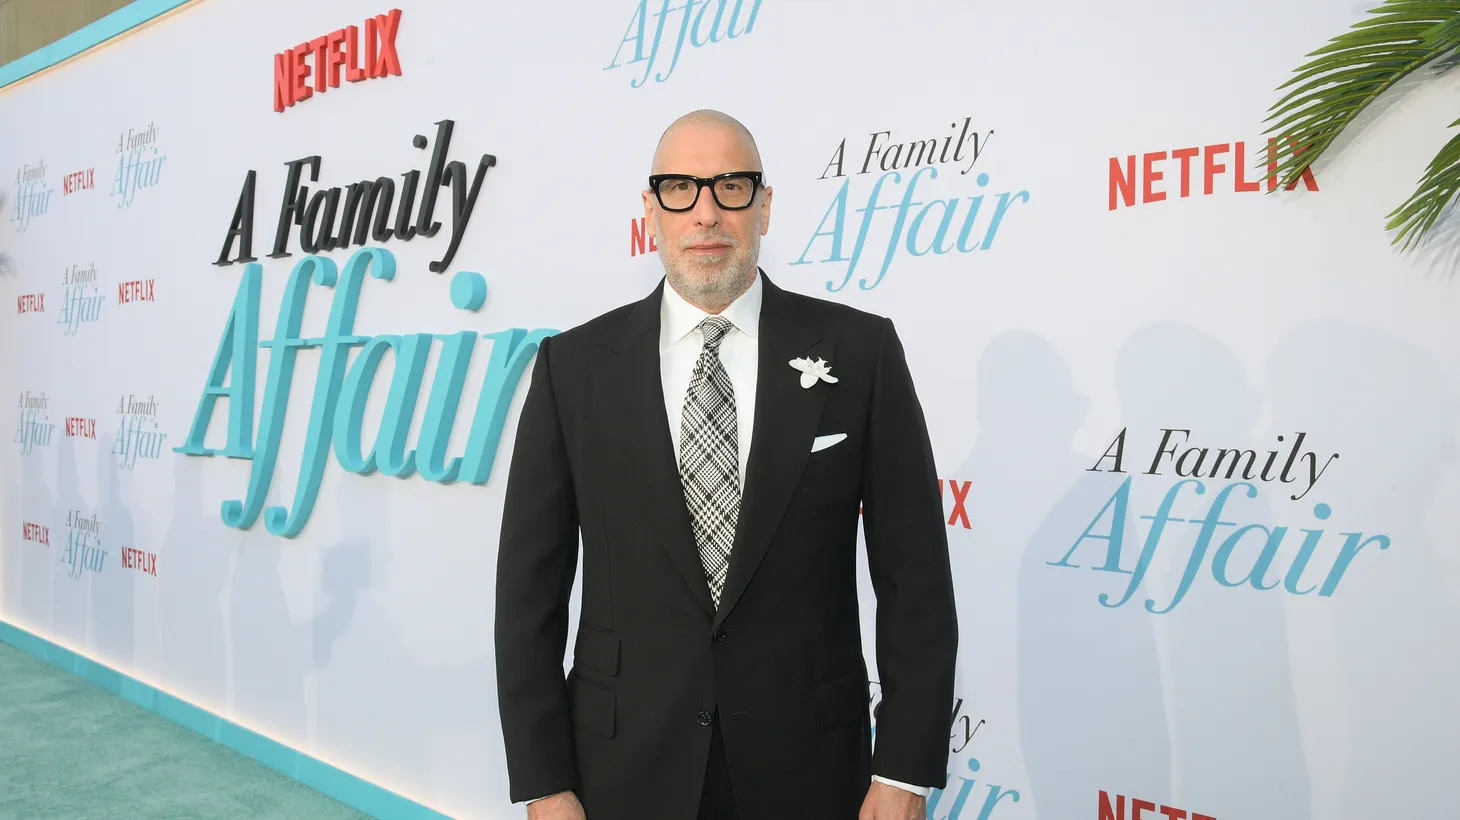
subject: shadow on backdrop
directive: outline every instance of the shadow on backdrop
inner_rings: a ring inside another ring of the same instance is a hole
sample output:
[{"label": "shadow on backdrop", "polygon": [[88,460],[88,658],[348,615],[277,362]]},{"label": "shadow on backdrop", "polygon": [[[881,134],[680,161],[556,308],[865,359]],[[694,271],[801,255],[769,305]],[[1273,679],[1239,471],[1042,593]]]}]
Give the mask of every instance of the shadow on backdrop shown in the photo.
[{"label": "shadow on backdrop", "polygon": [[90,630],[93,651],[96,657],[116,669],[132,669],[135,654],[136,584],[152,578],[124,566],[122,548],[138,546],[135,523],[131,510],[131,494],[134,472],[121,468],[121,461],[111,452],[116,443],[115,436],[102,432],[98,437],[96,458],[97,480],[99,497],[96,512],[102,531],[102,544],[107,556],[103,564],[104,571],[92,577],[91,590]]},{"label": "shadow on backdrop", "polygon": [[301,749],[307,736],[304,674],[307,662],[307,624],[293,617],[286,594],[280,566],[283,550],[300,548],[300,542],[271,535],[261,521],[240,537],[229,592],[230,674],[234,708],[244,726],[256,727],[284,744]]},{"label": "shadow on backdrop", "polygon": [[[1197,550],[1198,533],[1222,487],[1242,480],[1229,480],[1202,477],[1203,494],[1187,483],[1176,493],[1168,522],[1157,542],[1149,578],[1158,579],[1154,607],[1161,615],[1143,610],[1147,598],[1134,596],[1125,606],[1165,629],[1164,654],[1172,728],[1174,785],[1171,804],[1192,812],[1251,820],[1306,820],[1311,816],[1309,776],[1304,759],[1288,642],[1282,588],[1261,591],[1250,585],[1228,587],[1214,578],[1213,560],[1228,537],[1245,525],[1293,525],[1295,537],[1286,537],[1268,576],[1285,570],[1302,540],[1296,529],[1311,519],[1312,501],[1288,502],[1289,487],[1254,481],[1255,499],[1240,485],[1227,496],[1220,519],[1234,526],[1218,526],[1204,550]],[[1133,477],[1122,567],[1132,570],[1152,527],[1149,520],[1173,486],[1180,481],[1170,456],[1153,466],[1165,429],[1190,430],[1190,434],[1173,433],[1166,446],[1179,454],[1192,447],[1281,450],[1294,440],[1291,432],[1281,443],[1254,430],[1262,405],[1234,351],[1212,335],[1181,323],[1159,323],[1140,328],[1123,346],[1116,365],[1116,381],[1127,432],[1125,471]],[[1222,573],[1228,583],[1250,575],[1268,542],[1267,530],[1252,529],[1234,541]],[[1146,798],[1163,801],[1165,792]]]},{"label": "shadow on backdrop", "polygon": [[[312,621],[313,664],[318,682],[317,711],[318,742],[329,758],[361,767],[363,773],[388,773],[392,783],[430,784],[425,800],[435,791],[477,794],[483,803],[506,792],[505,776],[485,764],[500,757],[500,730],[496,728],[495,677],[488,658],[476,658],[458,667],[432,668],[407,649],[383,591],[399,552],[416,554],[439,565],[441,558],[429,544],[393,542],[391,493],[397,482],[383,476],[344,476],[335,495],[339,542],[325,550],[320,581],[320,607]],[[439,754],[436,738],[445,733],[469,733],[473,749],[465,754]],[[461,617],[479,622],[483,630],[491,630],[490,606],[462,612]]]},{"label": "shadow on backdrop", "polygon": [[175,694],[205,707],[222,708],[227,698],[222,597],[238,535],[221,522],[217,506],[208,506],[208,460],[177,455],[173,459],[174,502],[171,520],[158,552],[158,583],[165,676]]},{"label": "shadow on backdrop", "polygon": [[1101,608],[1096,596],[1109,587],[1108,574],[1090,571],[1089,565],[1103,563],[1103,542],[1084,542],[1071,560],[1082,568],[1049,566],[1070,552],[1120,482],[1119,478],[1086,471],[1094,460],[1074,453],[1071,442],[1088,406],[1074,391],[1067,363],[1044,341],[1030,337],[990,350],[980,368],[1003,376],[980,395],[981,445],[1003,474],[989,476],[1016,484],[1037,481],[1040,497],[1027,500],[1010,493],[1002,510],[989,509],[990,518],[1026,508],[1037,514],[1017,567],[1018,717],[1031,798],[1040,820],[1094,817],[1100,789],[1152,795],[1169,794],[1169,745],[1154,633],[1149,615],[1129,608]]},{"label": "shadow on backdrop", "polygon": [[[1370,543],[1356,556],[1332,598],[1323,601],[1331,612],[1342,675],[1329,685],[1342,686],[1347,699],[1347,768],[1342,777],[1342,820],[1431,816],[1453,803],[1456,737],[1460,737],[1460,658],[1453,645],[1460,628],[1460,605],[1453,587],[1457,528],[1455,499],[1435,497],[1442,470],[1456,462],[1460,404],[1446,386],[1446,375],[1431,354],[1384,331],[1347,321],[1327,320],[1304,324],[1286,337],[1274,354],[1269,371],[1270,390],[1282,419],[1317,419],[1339,444],[1342,472],[1336,473],[1323,498],[1333,509],[1328,538],[1340,543],[1339,531],[1389,536],[1388,549]],[[1431,532],[1429,521],[1437,504],[1444,517],[1440,533]]]},{"label": "shadow on backdrop", "polygon": [[[81,528],[68,526],[68,519],[74,523],[76,517],[89,518],[91,513],[80,491],[75,439],[64,435],[57,424],[55,435],[57,455],[57,495],[52,532],[52,551],[56,561],[52,575],[52,608],[51,633],[65,644],[83,650],[90,650],[87,630],[89,619],[91,573],[83,565],[82,543],[96,544],[93,535],[88,543]],[[115,555],[104,560],[102,566],[105,571]]]},{"label": "shadow on backdrop", "polygon": [[[1089,400],[1076,393],[1068,365],[1044,337],[1022,330],[996,336],[983,351],[977,363],[976,388],[978,435],[966,460],[949,479],[959,487],[944,487],[945,506],[953,520],[948,532],[961,635],[956,693],[965,700],[964,711],[972,721],[988,720],[973,740],[965,739],[966,727],[955,727],[950,750],[958,757],[969,755],[979,758],[984,779],[1021,792],[1020,802],[1024,804],[1033,785],[1013,782],[1019,763],[990,756],[994,753],[1024,756],[1015,708],[1020,701],[1018,680],[1019,642],[1007,625],[1015,622],[1021,603],[1020,588],[1010,581],[1018,576],[1023,548],[1082,464],[1070,443],[1088,411]],[[963,762],[954,760],[949,790],[957,792],[960,777],[974,777]],[[934,816],[942,817],[952,810],[949,797],[935,804]],[[976,798],[963,812],[971,816],[983,807]],[[966,525],[957,514],[960,505],[968,515]],[[961,506],[957,492],[966,492]]]}]

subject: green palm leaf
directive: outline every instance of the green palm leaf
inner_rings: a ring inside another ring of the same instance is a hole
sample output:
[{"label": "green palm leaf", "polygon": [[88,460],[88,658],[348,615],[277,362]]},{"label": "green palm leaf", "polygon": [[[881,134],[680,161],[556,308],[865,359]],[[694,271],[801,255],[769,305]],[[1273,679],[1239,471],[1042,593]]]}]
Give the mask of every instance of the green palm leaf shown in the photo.
[{"label": "green palm leaf", "polygon": [[[1288,92],[1270,108],[1267,135],[1272,137],[1261,159],[1280,180],[1279,190],[1287,190],[1374,101],[1403,78],[1440,57],[1454,60],[1460,45],[1460,2],[1435,2],[1431,0],[1387,0],[1366,18],[1307,56],[1313,59],[1298,68],[1278,90]],[[1456,136],[1432,161],[1413,196],[1390,214],[1389,230],[1399,230],[1394,241],[1411,246],[1422,238],[1460,188],[1460,136]]]},{"label": "green palm leaf", "polygon": [[[1449,140],[1428,166],[1416,190],[1405,203],[1391,213],[1386,229],[1398,231],[1394,243],[1403,242],[1405,251],[1416,246],[1433,225],[1460,188],[1460,133]],[[1458,119],[1450,124],[1451,129],[1460,123]]]}]

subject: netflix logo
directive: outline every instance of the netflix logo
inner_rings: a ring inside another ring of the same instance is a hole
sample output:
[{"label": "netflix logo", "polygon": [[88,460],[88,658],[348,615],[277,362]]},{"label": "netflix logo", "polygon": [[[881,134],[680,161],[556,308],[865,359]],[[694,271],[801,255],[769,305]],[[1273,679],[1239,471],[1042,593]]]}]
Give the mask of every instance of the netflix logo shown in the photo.
[{"label": "netflix logo", "polygon": [[940,493],[946,501],[952,500],[949,506],[950,512],[947,521],[948,526],[960,526],[965,529],[972,529],[966,509],[966,504],[971,486],[971,481],[960,481],[949,479],[939,479]]},{"label": "netflix logo", "polygon": [[122,547],[121,552],[122,564],[124,568],[136,570],[157,577],[157,555],[128,547]]},{"label": "netflix logo", "polygon": [[71,417],[66,417],[64,425],[66,437],[82,437],[96,440],[96,422],[95,418]]},{"label": "netflix logo", "polygon": [[23,540],[35,542],[45,546],[49,546],[49,532],[48,527],[28,522],[23,522]]},{"label": "netflix logo", "polygon": [[274,55],[274,111],[280,112],[310,98],[315,92],[324,93],[330,88],[339,88],[343,69],[344,79],[351,83],[402,74],[396,47],[396,40],[401,14],[401,9],[392,9],[387,13],[365,19],[363,29],[363,51],[361,41],[361,27],[352,25],[319,37]]},{"label": "netflix logo", "polygon": [[965,529],[972,529],[966,506],[971,487],[971,481],[959,481],[951,479],[938,479],[940,494],[945,503],[945,507],[948,511],[947,525],[951,527],[961,527]]},{"label": "netflix logo", "polygon": [[17,296],[17,314],[21,314],[33,312],[44,312],[44,293],[36,293]]},{"label": "netflix logo", "polygon": [[63,196],[68,196],[82,190],[88,190],[94,188],[94,167],[69,174],[63,177]]},{"label": "netflix logo", "polygon": [[1103,790],[1099,794],[1099,809],[1098,820],[1218,820],[1215,817],[1170,806],[1158,805],[1152,802],[1131,797],[1129,804],[1130,812],[1126,815],[1127,798],[1123,795],[1118,794],[1113,797]]},{"label": "netflix logo", "polygon": [[[1169,197],[1188,198],[1199,185],[1202,196],[1211,196],[1219,190],[1241,193],[1263,190],[1273,191],[1277,189],[1279,160],[1275,138],[1268,141],[1267,175],[1257,179],[1248,179],[1256,149],[1250,158],[1246,142],[1224,143],[1187,147],[1109,158],[1108,210],[1164,201]],[[1285,189],[1292,192],[1301,181],[1307,190],[1319,191],[1316,180],[1310,167]]]},{"label": "netflix logo", "polygon": [[651,252],[657,252],[657,242],[647,229],[647,217],[641,217],[631,220],[631,258],[638,255]]},{"label": "netflix logo", "polygon": [[118,283],[118,304],[125,304],[138,301],[155,302],[155,280],[151,279],[122,282]]}]

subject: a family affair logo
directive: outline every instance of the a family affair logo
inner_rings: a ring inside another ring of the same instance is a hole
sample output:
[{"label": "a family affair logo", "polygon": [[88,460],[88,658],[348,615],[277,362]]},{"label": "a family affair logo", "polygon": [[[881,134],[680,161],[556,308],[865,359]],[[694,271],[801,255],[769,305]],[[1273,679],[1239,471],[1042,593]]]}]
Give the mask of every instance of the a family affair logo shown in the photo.
[{"label": "a family affair logo", "polygon": [[63,196],[68,196],[81,191],[94,189],[95,185],[94,172],[96,168],[92,167],[68,174],[62,179]]},{"label": "a family affair logo", "polygon": [[20,394],[17,406],[19,418],[16,433],[12,443],[19,445],[19,451],[22,456],[30,455],[36,447],[49,447],[53,438],[55,424],[49,421],[49,400],[44,392],[36,394],[26,391]]},{"label": "a family affair logo", "polygon": [[[990,175],[974,171],[989,144],[993,131],[977,131],[970,116],[951,123],[947,134],[903,142],[890,131],[872,132],[865,141],[865,149],[842,138],[818,180],[843,180],[800,257],[791,265],[846,264],[845,272],[825,284],[828,291],[837,292],[846,287],[859,267],[870,236],[875,249],[883,251],[874,274],[859,279],[859,287],[867,291],[880,285],[900,253],[909,258],[992,249],[998,231],[1014,204],[1029,201],[1029,191],[998,193],[993,201],[984,203]],[[926,177],[928,186],[943,196],[919,198],[918,185]],[[849,204],[866,203],[852,209],[849,233]],[[891,212],[883,219],[876,218],[879,211]]]},{"label": "a family affair logo", "polygon": [[[666,82],[673,73],[686,47],[693,50],[749,34],[753,29],[762,0],[751,0],[749,8],[745,8],[745,0],[676,0],[663,0],[656,11],[651,11],[650,0],[638,0],[624,36],[605,71],[644,63],[642,76],[629,82],[632,88],[639,88],[646,84],[652,75],[655,82]],[[632,57],[621,63],[627,46]]]},{"label": "a family affair logo", "polygon": [[45,216],[48,212],[50,196],[53,192],[47,181],[46,162],[42,159],[34,165],[27,163],[17,169],[15,177],[16,192],[14,205],[9,221],[16,224],[16,233],[27,231],[34,220]]},{"label": "a family affair logo", "polygon": [[63,337],[75,336],[83,325],[99,321],[105,296],[98,286],[98,273],[95,263],[84,266],[74,264],[63,271],[61,305],[56,323],[63,326]]},{"label": "a family affair logo", "polygon": [[[968,771],[967,775],[951,772],[945,773],[945,787],[933,789],[927,801],[927,816],[948,820],[990,820],[1000,806],[1021,802],[1021,795],[1019,791],[990,783],[982,775],[983,765],[977,758],[970,756],[961,764],[954,764],[953,768],[959,772]],[[963,697],[955,697],[949,731],[950,760],[966,752],[987,721],[982,718],[976,718]],[[872,731],[875,738],[877,720],[882,702],[882,688],[880,682],[869,681],[870,703],[873,724]]]},{"label": "a family affair logo", "polygon": [[361,46],[361,26],[349,25],[274,55],[274,112],[281,112],[330,88],[340,88],[341,78],[351,83],[402,74],[396,43],[402,11],[393,9],[386,13],[367,18],[363,24],[363,50]]},{"label": "a family affair logo", "polygon": [[120,134],[116,150],[118,166],[109,195],[118,199],[117,208],[129,208],[140,190],[153,187],[160,183],[163,164],[168,157],[159,154],[158,139],[158,130],[155,124],[150,123],[145,130],[129,129],[124,133]]},{"label": "a family affair logo", "polygon": [[[1154,511],[1131,510],[1132,474],[1127,476],[1060,560],[1046,562],[1053,567],[1080,569],[1082,564],[1072,562],[1087,541],[1097,542],[1080,555],[1093,571],[1130,576],[1111,591],[1098,595],[1100,605],[1114,609],[1129,603],[1145,578],[1158,548],[1192,537],[1184,571],[1170,601],[1162,605],[1148,598],[1142,606],[1153,615],[1171,613],[1205,572],[1222,588],[1249,586],[1260,591],[1279,589],[1293,595],[1332,596],[1360,553],[1371,544],[1380,551],[1390,548],[1388,535],[1342,532],[1342,541],[1335,549],[1321,527],[1306,528],[1220,520],[1234,491],[1249,499],[1259,498],[1259,485],[1280,487],[1287,501],[1298,502],[1307,496],[1340,454],[1321,455],[1305,446],[1307,432],[1277,436],[1279,447],[1260,453],[1254,449],[1187,446],[1191,429],[1162,428],[1160,441],[1143,476],[1160,476],[1163,483],[1176,476]],[[1122,430],[1089,472],[1125,473],[1126,430]],[[1303,534],[1301,545],[1287,567],[1273,565],[1292,528]],[[1210,495],[1204,517],[1187,519],[1174,516],[1173,506]],[[1134,514],[1150,524],[1144,543],[1126,545],[1127,528]],[[1326,521],[1334,513],[1329,504],[1318,502],[1311,507],[1312,523]],[[1234,559],[1239,548],[1263,545],[1254,560]],[[1214,541],[1219,541],[1208,562],[1207,555]],[[1224,535],[1217,528],[1235,528]]]},{"label": "a family affair logo", "polygon": [[45,546],[49,546],[49,527],[30,522],[23,522],[23,541],[30,541]]},{"label": "a family affair logo", "polygon": [[1099,792],[1098,816],[1096,820],[1218,820],[1218,818],[1200,813],[1137,798],[1129,798],[1130,813],[1126,814],[1127,796],[1118,793],[1113,795],[1103,790]]},{"label": "a family affair logo", "polygon": [[[1228,190],[1239,193],[1277,190],[1280,154],[1275,138],[1268,141],[1267,174],[1257,178],[1248,178],[1258,151],[1250,155],[1246,142],[1221,143],[1134,154],[1109,158],[1108,210],[1164,201],[1169,198],[1187,198],[1198,192],[1205,197]],[[1300,183],[1309,191],[1320,190],[1310,167],[1284,189],[1292,192]],[[1289,148],[1299,154],[1302,150],[1294,144]]]},{"label": "a family affair logo", "polygon": [[117,456],[118,469],[133,470],[139,460],[160,460],[167,434],[159,431],[157,419],[158,404],[153,396],[148,395],[145,400],[139,400],[138,395],[129,393],[119,398],[116,414],[119,418],[119,429],[110,454]]},{"label": "a family affair logo", "polygon": [[101,536],[101,524],[96,515],[86,516],[81,511],[67,511],[67,537],[66,546],[60,562],[68,565],[67,577],[78,579],[87,571],[99,573],[103,571],[107,552],[103,547]]},{"label": "a family affair logo", "polygon": [[[299,247],[308,254],[366,245],[368,239],[380,244],[394,239],[409,241],[416,236],[434,237],[443,225],[435,219],[441,189],[450,187],[451,199],[440,204],[451,217],[450,240],[443,257],[427,266],[437,274],[447,269],[457,250],[489,169],[497,163],[494,154],[482,154],[473,172],[460,160],[447,161],[454,125],[452,119],[437,122],[437,139],[422,183],[421,171],[413,169],[403,173],[398,205],[396,185],[392,176],[385,175],[339,187],[321,188],[312,192],[300,179],[307,167],[310,182],[318,182],[322,160],[318,154],[286,162],[287,176],[270,259],[291,256],[287,248],[292,230],[297,227]],[[252,254],[253,218],[257,172],[251,169],[246,175],[230,227],[215,266],[257,261]],[[430,143],[424,135],[416,134],[412,146],[423,151]],[[238,257],[231,256],[235,241],[239,244]],[[415,198],[420,187],[419,211]]]},{"label": "a family affair logo", "polygon": [[147,552],[131,547],[121,547],[120,552],[123,568],[130,569],[156,577],[157,573],[157,556],[153,553]]},{"label": "a family affair logo", "polygon": [[[434,219],[438,193],[450,186],[450,242],[442,259],[428,265],[437,274],[446,270],[465,231],[493,155],[480,154],[474,178],[463,161],[445,161],[454,122],[443,120],[412,225],[419,171],[407,172],[393,230],[388,224],[394,190],[390,178],[316,191],[306,204],[306,190],[298,186],[301,168],[308,164],[313,180],[321,163],[318,156],[290,162],[272,258],[285,257],[292,227],[299,227],[298,242],[307,253],[287,276],[271,340],[258,341],[262,268],[250,256],[256,172],[249,170],[218,264],[247,262],[185,443],[173,451],[189,456],[223,456],[252,460],[245,498],[223,502],[221,519],[229,526],[247,530],[262,516],[268,532],[281,537],[296,537],[310,517],[331,450],[342,470],[364,476],[378,473],[403,479],[417,473],[428,482],[487,482],[516,387],[540,341],[558,330],[511,328],[481,335],[473,330],[366,336],[354,328],[361,295],[390,304],[396,298],[381,290],[396,280],[396,257],[386,248],[362,246],[342,265],[315,252],[365,244],[367,235],[377,242],[435,236],[444,225]],[[265,507],[279,454],[298,354],[304,348],[319,348],[318,367],[293,504]],[[463,454],[449,458],[447,453],[471,361],[481,338],[492,340]],[[479,273],[458,270],[449,285],[452,305],[468,312],[480,311],[486,299],[486,280]],[[381,423],[372,443],[364,440],[364,414],[386,352],[393,358]],[[322,333],[303,333],[303,316],[311,291],[329,293],[330,312]],[[226,446],[218,450],[203,442],[219,398],[228,399]],[[261,409],[255,414],[254,388],[260,347],[270,352]],[[429,361],[438,342],[440,353],[418,426],[415,422]],[[427,139],[417,134],[412,144],[424,150]],[[410,432],[419,430],[412,447]]]}]

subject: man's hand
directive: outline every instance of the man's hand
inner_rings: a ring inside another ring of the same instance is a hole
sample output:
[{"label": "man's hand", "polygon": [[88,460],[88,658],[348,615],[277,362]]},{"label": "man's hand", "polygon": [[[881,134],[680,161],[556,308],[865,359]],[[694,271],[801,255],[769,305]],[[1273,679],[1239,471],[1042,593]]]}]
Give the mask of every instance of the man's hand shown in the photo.
[{"label": "man's hand", "polygon": [[871,785],[858,816],[858,820],[923,820],[926,816],[926,798],[901,788],[874,781]]},{"label": "man's hand", "polygon": [[586,814],[580,802],[572,791],[565,791],[528,804],[528,820],[586,820]]}]

